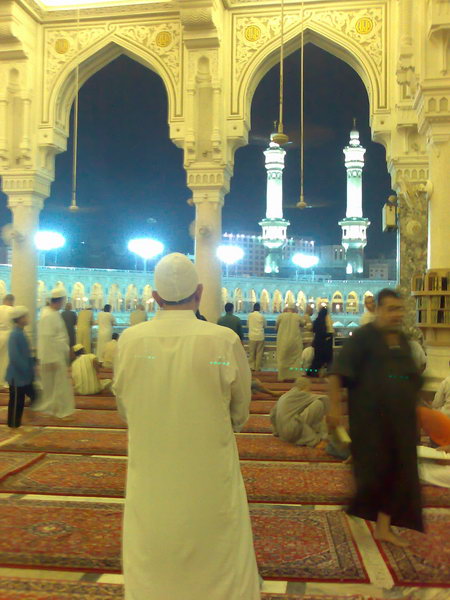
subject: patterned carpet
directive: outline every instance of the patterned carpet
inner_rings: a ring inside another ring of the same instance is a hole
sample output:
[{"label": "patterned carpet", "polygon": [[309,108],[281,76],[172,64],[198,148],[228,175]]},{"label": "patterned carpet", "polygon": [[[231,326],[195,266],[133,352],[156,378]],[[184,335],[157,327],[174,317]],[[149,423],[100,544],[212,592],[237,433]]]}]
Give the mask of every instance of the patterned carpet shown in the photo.
[{"label": "patterned carpet", "polygon": [[127,451],[127,431],[80,430],[62,429],[40,429],[35,431],[25,434],[18,439],[14,440],[3,446],[5,450],[28,451],[36,451],[58,453],[99,454],[126,455]]},{"label": "patterned carpet", "polygon": [[272,429],[269,415],[251,414],[247,422],[242,430],[243,433],[272,433]]},{"label": "patterned carpet", "polygon": [[352,537],[345,513],[338,511],[317,511],[305,510],[298,506],[251,505],[251,512],[255,545],[260,573],[265,578],[278,578],[288,580],[358,582],[368,582],[368,578]]},{"label": "patterned carpet", "polygon": [[296,446],[282,441],[278,438],[271,435],[261,434],[237,434],[236,436],[240,459],[245,460],[272,461],[290,461],[337,462],[323,450],[319,450],[303,446]]},{"label": "patterned carpet", "polygon": [[429,509],[424,511],[425,519],[426,535],[409,530],[402,530],[402,536],[410,540],[410,546],[406,549],[398,548],[386,543],[377,543],[393,577],[396,585],[409,586],[408,585],[450,587],[450,515],[448,510],[438,509]]},{"label": "patterned carpet", "polygon": [[56,495],[74,495],[104,497],[124,497],[127,461],[122,459],[50,454],[42,460],[28,469],[10,477],[0,483],[0,491],[4,492],[41,494],[50,493]]},{"label": "patterned carpet", "polygon": [[[59,581],[28,579],[12,579],[0,578],[0,600],[124,600],[123,585]],[[358,595],[347,596],[321,595],[289,595],[268,593],[261,595],[261,600],[376,600]]]},{"label": "patterned carpet", "polygon": [[[127,424],[122,420],[117,411],[107,410],[83,410],[77,409],[70,417],[63,420],[41,413],[26,411],[22,421],[23,425],[47,426],[56,427],[73,427],[125,429]],[[0,423],[6,423],[7,415],[7,409],[2,407],[0,410]]]},{"label": "patterned carpet", "polygon": [[[38,566],[42,568],[79,569],[85,571],[119,572],[122,513],[122,506],[116,503],[21,500],[13,499],[0,499],[0,566]],[[300,580],[345,581],[366,582],[366,574],[352,539],[345,515],[337,511],[306,511],[300,507],[287,506],[251,505],[251,513],[258,564],[263,577]]]},{"label": "patterned carpet", "polygon": [[250,404],[250,414],[264,414],[269,415],[271,410],[276,403],[276,400],[253,400]]},{"label": "patterned carpet", "polygon": [[16,473],[33,464],[46,455],[39,453],[26,453],[4,452],[0,452],[0,482],[4,480],[8,476]]}]

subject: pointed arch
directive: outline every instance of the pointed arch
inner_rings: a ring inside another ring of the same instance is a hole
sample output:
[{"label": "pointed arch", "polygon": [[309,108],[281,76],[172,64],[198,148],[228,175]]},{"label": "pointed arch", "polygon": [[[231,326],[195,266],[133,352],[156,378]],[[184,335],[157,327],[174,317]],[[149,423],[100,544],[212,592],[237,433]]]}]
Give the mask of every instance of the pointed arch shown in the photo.
[{"label": "pointed arch", "polygon": [[295,298],[293,292],[290,290],[288,290],[285,295],[284,304],[286,306],[288,306],[290,304],[295,304]]},{"label": "pointed arch", "polygon": [[341,292],[339,291],[335,291],[332,297],[331,306],[331,312],[334,313],[342,313],[344,309],[344,305],[343,296]]},{"label": "pointed arch", "polygon": [[270,311],[270,297],[269,292],[265,289],[263,289],[261,293],[260,298],[261,311],[266,313]]},{"label": "pointed arch", "polygon": [[90,295],[90,303],[92,307],[98,310],[102,309],[104,302],[103,286],[97,282],[92,285]]},{"label": "pointed arch", "polygon": [[110,304],[112,308],[112,312],[118,312],[124,309],[122,308],[123,300],[119,285],[116,282],[110,285],[108,296],[108,304]]},{"label": "pointed arch", "polygon": [[47,300],[47,296],[48,294],[45,282],[41,280],[38,280],[37,285],[37,308],[41,308],[46,305]]},{"label": "pointed arch", "polygon": [[358,294],[354,291],[350,291],[347,296],[346,307],[346,312],[352,314],[357,313],[359,310],[359,301]]},{"label": "pointed arch", "polygon": [[228,301],[229,296],[228,290],[226,287],[222,287],[221,298],[222,296],[222,301],[223,307],[229,300]]},{"label": "pointed arch", "polygon": [[283,299],[280,290],[276,289],[273,294],[272,312],[275,313],[281,313],[283,308]]},{"label": "pointed arch", "polygon": [[303,291],[300,290],[297,294],[297,304],[298,306],[301,311],[304,311],[306,307],[306,297]]},{"label": "pointed arch", "polygon": [[79,282],[75,282],[72,287],[71,297],[71,301],[74,309],[78,310],[84,308],[85,308],[87,300],[85,294],[85,287],[83,283]]},{"label": "pointed arch", "polygon": [[240,287],[236,287],[234,291],[234,304],[235,312],[242,312],[243,310],[243,298],[242,291]]},{"label": "pointed arch", "polygon": [[136,306],[137,306],[139,297],[137,288],[135,284],[129,284],[126,291],[125,300],[125,305],[124,310],[129,311],[135,310]]},{"label": "pointed arch", "polygon": [[145,310],[149,312],[154,312],[155,310],[155,302],[152,295],[153,291],[152,286],[148,284],[146,284],[143,289],[142,296],[142,301],[144,305]]}]

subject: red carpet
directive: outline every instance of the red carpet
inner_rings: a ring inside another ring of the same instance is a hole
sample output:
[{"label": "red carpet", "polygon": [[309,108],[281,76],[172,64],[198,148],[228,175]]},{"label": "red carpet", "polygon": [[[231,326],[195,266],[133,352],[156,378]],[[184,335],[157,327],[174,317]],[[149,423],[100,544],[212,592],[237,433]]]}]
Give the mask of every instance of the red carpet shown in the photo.
[{"label": "red carpet", "polygon": [[[47,414],[30,411],[25,411],[23,418],[23,425],[45,426],[58,427],[85,427],[122,429],[126,429],[126,424],[115,410],[81,410],[77,409],[69,418],[62,420]],[[0,423],[5,423],[7,417],[6,408],[0,408]]]},{"label": "red carpet", "polygon": [[[7,478],[0,485],[0,492],[66,495],[74,495],[102,497],[124,497],[127,460],[121,459],[67,455],[63,456],[48,454],[45,458],[29,468]],[[9,453],[20,457],[22,453]]]},{"label": "red carpet", "polygon": [[255,400],[250,403],[250,414],[270,414],[271,409],[275,406],[277,400]]},{"label": "red carpet", "polygon": [[272,429],[269,415],[251,414],[247,422],[243,428],[241,433],[272,433]]},{"label": "red carpet", "polygon": [[272,435],[262,434],[237,434],[236,436],[240,459],[245,460],[272,461],[294,461],[299,462],[303,461],[324,462],[341,462],[329,455],[323,450],[301,446],[296,446],[282,441],[278,438]]},{"label": "red carpet", "polygon": [[37,451],[54,453],[99,454],[126,455],[127,451],[127,431],[81,430],[64,429],[41,429],[25,434],[16,440],[4,445],[2,448],[6,450],[27,451]]},{"label": "red carpet", "polygon": [[0,482],[4,480],[8,476],[19,472],[43,458],[45,455],[41,453],[32,453],[0,452]]},{"label": "red carpet", "polygon": [[[123,585],[77,582],[71,582],[31,579],[12,579],[0,578],[0,600],[124,600]],[[363,597],[359,595],[343,596],[328,595],[324,596],[308,595],[289,595],[268,593],[261,595],[261,600],[376,600],[372,598]]]},{"label": "red carpet", "polygon": [[410,541],[410,548],[404,549],[395,547],[389,544],[377,543],[397,586],[425,586],[450,587],[450,515],[448,511],[437,509],[430,509],[425,511],[425,524],[426,530],[425,534],[405,529],[401,532],[403,537]]},{"label": "red carpet", "polygon": [[352,537],[345,514],[340,511],[322,511],[306,510],[300,507],[268,505],[251,505],[251,512],[256,553],[260,572],[263,577],[287,580],[358,582],[368,582],[368,578]]},{"label": "red carpet", "polygon": [[[112,572],[120,572],[120,535],[122,520],[122,506],[117,504],[57,501],[47,501],[6,499],[0,501],[0,523],[2,534],[0,538],[0,566],[16,566]],[[338,511],[308,511],[298,507],[251,505],[251,512],[258,564],[262,575],[268,578],[303,580],[347,581],[366,582],[366,574],[353,542],[345,515]]]}]

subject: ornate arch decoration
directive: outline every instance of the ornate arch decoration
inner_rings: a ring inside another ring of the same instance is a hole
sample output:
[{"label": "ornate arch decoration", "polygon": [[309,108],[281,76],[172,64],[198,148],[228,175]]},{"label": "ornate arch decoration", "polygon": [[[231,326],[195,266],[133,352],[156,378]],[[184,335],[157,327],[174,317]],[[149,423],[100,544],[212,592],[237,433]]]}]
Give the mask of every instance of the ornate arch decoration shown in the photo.
[{"label": "ornate arch decoration", "polygon": [[[331,10],[320,6],[305,8],[305,21],[304,44],[312,43],[347,63],[359,74],[367,89],[371,112],[388,109],[387,59],[389,42],[387,32],[388,8],[384,2],[377,6],[357,8],[353,3]],[[279,61],[280,31],[280,19],[278,9],[276,14],[270,14],[266,11],[253,9],[252,15],[234,12],[232,27],[233,31],[232,78],[231,103],[230,112],[232,117],[249,119],[252,96],[263,76]],[[296,50],[299,46],[301,27],[298,8],[285,11],[285,33],[286,55]]]},{"label": "ornate arch decoration", "polygon": [[182,59],[180,26],[178,22],[160,22],[150,19],[146,22],[134,25],[128,23],[92,24],[85,24],[80,32],[81,53],[77,54],[76,29],[73,24],[65,29],[52,27],[45,29],[44,52],[44,72],[42,125],[57,126],[67,131],[70,111],[75,94],[75,68],[79,63],[79,82],[81,86],[94,74],[123,53],[158,74],[162,78],[168,98],[168,113],[170,121],[182,116],[183,109],[182,98]]}]

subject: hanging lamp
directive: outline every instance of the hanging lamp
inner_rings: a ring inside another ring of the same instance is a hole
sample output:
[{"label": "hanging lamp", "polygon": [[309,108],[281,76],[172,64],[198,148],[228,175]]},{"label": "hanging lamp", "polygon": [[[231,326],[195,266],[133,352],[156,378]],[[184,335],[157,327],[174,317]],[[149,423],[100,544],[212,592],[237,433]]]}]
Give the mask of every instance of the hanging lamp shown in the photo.
[{"label": "hanging lamp", "polygon": [[76,54],[77,62],[75,70],[75,88],[74,111],[73,134],[73,150],[72,173],[71,203],[68,209],[73,212],[77,212],[79,208],[77,204],[77,167],[78,145],[78,126],[79,104],[79,55],[80,51],[79,42],[80,18],[80,8],[77,6],[76,48]]},{"label": "hanging lamp", "polygon": [[271,135],[271,140],[281,146],[289,142],[289,137],[284,132],[283,118],[284,88],[284,0],[281,0],[280,30],[280,63],[279,86],[279,114],[277,131]]},{"label": "hanging lamp", "polygon": [[304,198],[304,0],[302,0],[301,5],[301,64],[300,87],[300,199],[296,206],[298,209],[305,209],[307,205]]}]

